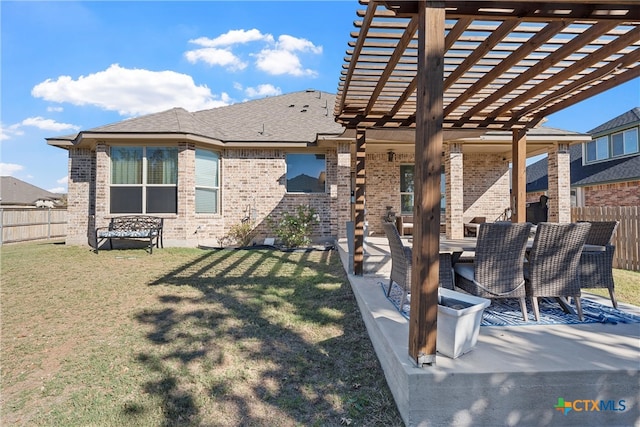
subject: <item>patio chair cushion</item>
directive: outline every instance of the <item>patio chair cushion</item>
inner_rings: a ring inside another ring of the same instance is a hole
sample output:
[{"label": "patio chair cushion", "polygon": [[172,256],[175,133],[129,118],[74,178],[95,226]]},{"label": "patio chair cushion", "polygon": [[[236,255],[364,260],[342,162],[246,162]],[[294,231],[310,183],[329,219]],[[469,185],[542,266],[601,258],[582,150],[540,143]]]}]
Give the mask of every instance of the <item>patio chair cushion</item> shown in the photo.
[{"label": "patio chair cushion", "polygon": [[474,281],[474,266],[472,262],[467,262],[461,263],[459,262],[454,265],[454,270],[456,274],[470,281]]}]

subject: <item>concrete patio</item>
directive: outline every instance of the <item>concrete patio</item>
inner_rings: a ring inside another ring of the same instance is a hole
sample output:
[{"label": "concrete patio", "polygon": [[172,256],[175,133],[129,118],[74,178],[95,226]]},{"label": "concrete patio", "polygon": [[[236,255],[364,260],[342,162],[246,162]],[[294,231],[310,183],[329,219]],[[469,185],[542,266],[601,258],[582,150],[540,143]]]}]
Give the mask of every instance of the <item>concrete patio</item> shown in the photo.
[{"label": "concrete patio", "polygon": [[[472,351],[454,359],[437,354],[435,366],[418,367],[409,356],[408,347],[409,324],[382,292],[380,282],[388,282],[390,267],[389,251],[385,237],[366,237],[364,276],[355,276],[349,272],[349,257],[347,240],[340,240],[337,245],[369,334],[402,418],[408,426],[640,426],[640,323],[620,324],[550,325],[506,327],[481,327],[477,345]],[[573,409],[565,413],[554,408],[560,399],[573,404]],[[620,309],[640,314],[639,307],[619,304]],[[607,305],[612,305],[609,300],[592,295],[582,295]]]}]

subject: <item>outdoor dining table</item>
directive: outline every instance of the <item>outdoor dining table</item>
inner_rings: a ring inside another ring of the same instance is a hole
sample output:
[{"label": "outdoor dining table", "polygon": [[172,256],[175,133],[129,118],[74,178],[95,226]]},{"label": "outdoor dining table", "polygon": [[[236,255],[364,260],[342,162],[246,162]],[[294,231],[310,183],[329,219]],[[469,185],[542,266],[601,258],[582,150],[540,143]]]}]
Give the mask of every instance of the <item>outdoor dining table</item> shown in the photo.
[{"label": "outdoor dining table", "polygon": [[[460,260],[461,256],[465,253],[474,253],[477,245],[477,238],[451,239],[446,239],[440,238],[440,253],[451,253],[451,258],[452,266]],[[583,251],[592,252],[603,252],[607,249],[604,246],[588,244],[583,245]],[[575,311],[563,297],[558,297],[557,299],[564,311],[568,313],[575,314]],[[527,246],[526,251],[529,252],[532,248],[534,239],[530,238],[527,242]],[[469,258],[473,258],[472,254]]]},{"label": "outdoor dining table", "polygon": [[[452,253],[452,263],[455,264],[465,252],[474,253],[477,245],[477,238],[451,239],[446,239],[440,238],[440,253]],[[606,250],[605,246],[586,244],[583,247],[583,251],[592,252],[603,252]],[[528,239],[526,251],[529,252],[532,248],[534,239]]]}]

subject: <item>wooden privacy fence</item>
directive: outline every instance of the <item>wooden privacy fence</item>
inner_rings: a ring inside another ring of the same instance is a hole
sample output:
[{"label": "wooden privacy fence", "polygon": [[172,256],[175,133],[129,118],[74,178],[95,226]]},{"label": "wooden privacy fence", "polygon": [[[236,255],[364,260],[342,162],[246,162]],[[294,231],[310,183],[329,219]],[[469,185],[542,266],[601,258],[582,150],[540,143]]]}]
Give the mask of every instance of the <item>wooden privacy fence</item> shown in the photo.
[{"label": "wooden privacy fence", "polygon": [[620,221],[613,240],[616,247],[613,264],[614,268],[629,270],[640,271],[640,208],[637,206],[629,206],[627,207],[576,207],[572,208],[572,221]]},{"label": "wooden privacy fence", "polygon": [[0,211],[0,226],[2,239],[1,244],[15,242],[46,239],[65,237],[67,224],[67,209],[15,208],[2,208]]}]

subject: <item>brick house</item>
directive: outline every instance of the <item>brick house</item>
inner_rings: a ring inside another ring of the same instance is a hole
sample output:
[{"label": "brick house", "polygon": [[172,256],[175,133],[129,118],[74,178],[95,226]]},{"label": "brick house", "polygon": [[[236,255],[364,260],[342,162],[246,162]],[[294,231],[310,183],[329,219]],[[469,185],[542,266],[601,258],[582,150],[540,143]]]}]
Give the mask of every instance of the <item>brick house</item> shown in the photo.
[{"label": "brick house", "polygon": [[[570,147],[571,204],[578,207],[595,206],[640,206],[640,108],[637,107],[600,125],[588,132],[591,137],[588,141]],[[548,188],[547,159],[542,159],[527,168],[527,201],[536,201],[541,194],[545,194]]]},{"label": "brick house", "polygon": [[[177,108],[79,132],[75,135],[47,138],[48,144],[69,150],[69,176],[67,244],[93,245],[94,228],[107,225],[111,216],[144,212],[165,218],[164,241],[167,246],[215,245],[235,225],[248,218],[255,227],[255,241],[259,243],[266,237],[273,237],[266,220],[293,210],[298,205],[310,205],[317,211],[320,221],[314,232],[316,240],[332,240],[346,237],[346,223],[353,219],[352,193],[354,188],[356,158],[355,137],[336,122],[330,110],[335,103],[335,95],[311,89],[192,113]],[[445,139],[442,182],[443,203],[448,235],[462,235],[462,221],[481,215],[492,221],[509,207],[511,132],[490,131],[481,134],[451,135]],[[376,130],[367,130],[369,142],[366,149],[367,180],[366,207],[370,233],[382,233],[381,223],[387,207],[410,215],[413,201],[413,174],[415,130],[406,129],[376,134]],[[530,156],[542,150],[557,153],[558,164],[563,165],[565,156],[562,147],[584,136],[540,127],[527,134],[527,149]]]}]

